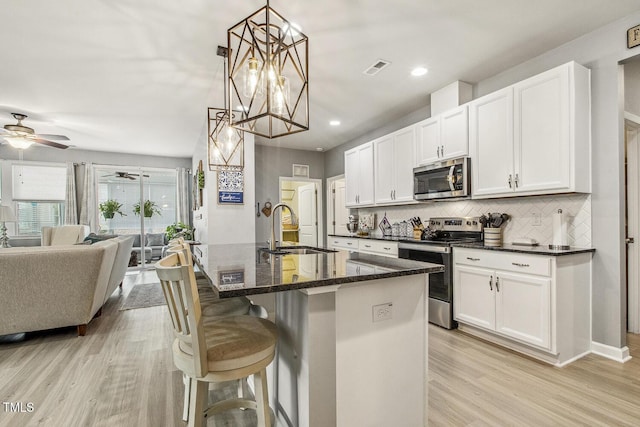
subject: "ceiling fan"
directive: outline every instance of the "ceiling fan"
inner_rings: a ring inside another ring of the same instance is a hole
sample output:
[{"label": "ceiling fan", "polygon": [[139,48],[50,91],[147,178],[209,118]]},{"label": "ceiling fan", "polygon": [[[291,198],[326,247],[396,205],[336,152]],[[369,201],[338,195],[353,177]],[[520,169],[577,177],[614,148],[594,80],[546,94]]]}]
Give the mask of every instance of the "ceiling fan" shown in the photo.
[{"label": "ceiling fan", "polygon": [[[125,179],[136,180],[139,175],[139,174],[134,173],[122,172],[116,171],[114,175],[106,175],[109,176],[113,176],[117,178],[121,178]],[[145,174],[144,173],[143,177],[147,178],[150,176]]]},{"label": "ceiling fan", "polygon": [[65,149],[69,146],[63,144],[51,141],[51,139],[64,141],[68,141],[70,139],[63,135],[40,134],[36,134],[34,129],[23,125],[22,121],[27,118],[27,115],[18,113],[11,113],[18,122],[17,124],[8,124],[1,128],[0,129],[0,138],[4,138],[11,146],[21,149],[25,149],[36,143],[60,149]]}]

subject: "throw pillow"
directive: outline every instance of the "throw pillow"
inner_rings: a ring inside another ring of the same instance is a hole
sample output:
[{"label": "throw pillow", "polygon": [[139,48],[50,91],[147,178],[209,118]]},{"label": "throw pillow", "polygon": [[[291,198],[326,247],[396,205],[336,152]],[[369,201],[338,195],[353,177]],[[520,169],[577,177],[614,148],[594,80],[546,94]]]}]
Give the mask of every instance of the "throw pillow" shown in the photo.
[{"label": "throw pillow", "polygon": [[85,240],[82,241],[74,244],[75,245],[91,245],[93,242],[91,240],[87,240],[85,237]]},{"label": "throw pillow", "polygon": [[166,243],[164,243],[165,234],[163,233],[147,233],[146,236],[146,245],[147,247],[156,246],[162,246]]},{"label": "throw pillow", "polygon": [[90,233],[87,237],[85,237],[84,241],[90,241],[90,244],[109,239],[117,237],[117,235],[99,234],[94,233]]}]

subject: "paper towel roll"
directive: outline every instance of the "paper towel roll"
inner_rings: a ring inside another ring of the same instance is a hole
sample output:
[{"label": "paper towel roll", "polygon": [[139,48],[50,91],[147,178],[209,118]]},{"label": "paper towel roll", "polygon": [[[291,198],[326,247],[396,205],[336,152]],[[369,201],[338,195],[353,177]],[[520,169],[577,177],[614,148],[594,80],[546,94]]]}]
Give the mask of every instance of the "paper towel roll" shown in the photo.
[{"label": "paper towel roll", "polygon": [[564,215],[560,208],[557,213],[554,213],[552,217],[553,239],[553,246],[559,246],[557,247],[567,246],[567,223]]}]

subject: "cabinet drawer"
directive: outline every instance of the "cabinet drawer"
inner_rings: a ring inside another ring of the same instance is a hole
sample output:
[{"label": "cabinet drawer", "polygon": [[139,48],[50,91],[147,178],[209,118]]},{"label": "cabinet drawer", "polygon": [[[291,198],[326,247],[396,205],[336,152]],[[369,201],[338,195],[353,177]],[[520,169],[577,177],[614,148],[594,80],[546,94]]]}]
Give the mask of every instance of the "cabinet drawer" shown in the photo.
[{"label": "cabinet drawer", "polygon": [[366,240],[362,239],[364,240],[360,240],[358,248],[360,252],[369,253],[379,255],[383,255],[397,258],[398,254],[398,246],[397,242],[392,242],[372,240]]},{"label": "cabinet drawer", "polygon": [[498,251],[459,248],[454,248],[454,263],[460,264],[520,273],[544,276],[551,276],[551,257],[526,254],[513,253]]},{"label": "cabinet drawer", "polygon": [[329,246],[333,248],[352,250],[357,251],[358,249],[358,239],[354,238],[342,237],[331,237],[331,235],[328,239]]}]

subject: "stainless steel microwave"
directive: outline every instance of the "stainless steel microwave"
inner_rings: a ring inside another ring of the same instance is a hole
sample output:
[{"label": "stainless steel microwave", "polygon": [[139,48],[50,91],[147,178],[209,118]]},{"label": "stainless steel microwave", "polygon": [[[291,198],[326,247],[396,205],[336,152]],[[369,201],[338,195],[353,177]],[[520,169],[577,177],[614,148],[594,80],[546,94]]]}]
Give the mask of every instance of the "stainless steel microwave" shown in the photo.
[{"label": "stainless steel microwave", "polygon": [[417,167],[413,169],[414,179],[414,200],[427,200],[453,198],[462,198],[469,197],[471,193],[470,188],[470,162],[468,157],[465,157],[456,159],[434,163],[426,166]]}]

